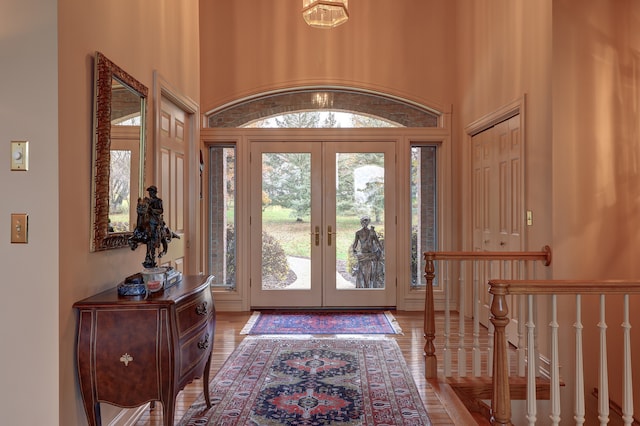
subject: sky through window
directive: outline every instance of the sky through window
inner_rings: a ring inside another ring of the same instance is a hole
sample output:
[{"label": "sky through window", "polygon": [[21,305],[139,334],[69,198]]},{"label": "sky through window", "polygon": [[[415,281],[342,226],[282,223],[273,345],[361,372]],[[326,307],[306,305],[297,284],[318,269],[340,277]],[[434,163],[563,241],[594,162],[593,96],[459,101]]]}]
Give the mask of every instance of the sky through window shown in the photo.
[{"label": "sky through window", "polygon": [[258,119],[246,124],[244,128],[371,128],[394,127],[404,127],[397,123],[384,119],[378,117],[350,112],[340,111],[320,110],[322,111],[302,111],[292,112],[275,116]]}]

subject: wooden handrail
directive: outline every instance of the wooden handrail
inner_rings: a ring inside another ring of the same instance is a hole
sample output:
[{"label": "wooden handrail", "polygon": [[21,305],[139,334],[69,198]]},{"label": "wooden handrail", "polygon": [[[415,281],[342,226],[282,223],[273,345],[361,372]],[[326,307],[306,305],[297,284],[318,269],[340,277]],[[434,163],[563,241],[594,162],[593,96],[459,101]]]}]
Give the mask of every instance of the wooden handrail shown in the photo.
[{"label": "wooden handrail", "polygon": [[542,250],[537,252],[533,251],[500,251],[496,252],[482,251],[430,251],[424,253],[424,259],[427,260],[524,260],[539,260],[544,261],[544,265],[548,267],[551,263],[552,257],[551,247],[545,246]]},{"label": "wooden handrail", "polygon": [[490,286],[498,286],[506,288],[506,294],[515,295],[531,294],[546,295],[554,294],[558,295],[593,294],[629,294],[640,293],[640,281],[616,280],[507,280],[496,279],[488,281]]},{"label": "wooden handrail", "polygon": [[426,291],[424,313],[424,332],[425,344],[424,348],[425,364],[425,378],[437,378],[437,361],[434,342],[436,333],[435,326],[435,304],[433,290],[433,282],[435,278],[435,261],[458,260],[515,261],[532,261],[541,260],[545,266],[550,265],[552,259],[551,248],[546,246],[540,251],[535,252],[527,251],[503,251],[499,252],[477,251],[434,251],[424,252],[426,287]]},{"label": "wooden handrail", "polygon": [[511,411],[509,377],[509,369],[507,354],[506,326],[509,322],[507,300],[507,295],[578,295],[589,294],[610,295],[621,295],[640,294],[640,281],[616,280],[511,280],[493,279],[489,280],[490,292],[493,296],[491,308],[491,321],[494,326],[493,391],[493,398],[491,404],[493,417],[492,424],[501,425],[511,425]]}]

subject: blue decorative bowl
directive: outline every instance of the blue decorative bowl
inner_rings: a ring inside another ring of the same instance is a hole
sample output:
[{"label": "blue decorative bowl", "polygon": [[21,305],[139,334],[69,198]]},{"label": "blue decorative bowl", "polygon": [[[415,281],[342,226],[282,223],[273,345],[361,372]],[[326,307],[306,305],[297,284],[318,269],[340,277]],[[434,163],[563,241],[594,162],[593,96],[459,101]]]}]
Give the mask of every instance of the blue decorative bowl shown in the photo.
[{"label": "blue decorative bowl", "polygon": [[122,282],[117,286],[118,296],[146,296],[147,291],[146,287],[144,283],[126,283]]}]

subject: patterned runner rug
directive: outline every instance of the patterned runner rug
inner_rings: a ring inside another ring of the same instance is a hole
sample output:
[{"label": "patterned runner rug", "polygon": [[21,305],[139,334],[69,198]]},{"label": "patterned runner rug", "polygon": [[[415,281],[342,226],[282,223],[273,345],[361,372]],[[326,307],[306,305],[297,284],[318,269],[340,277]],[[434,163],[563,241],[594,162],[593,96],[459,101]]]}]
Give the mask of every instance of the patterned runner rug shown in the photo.
[{"label": "patterned runner rug", "polygon": [[207,410],[203,395],[191,406],[178,425],[182,426],[257,425],[281,426],[290,425],[330,425],[334,426],[407,425],[416,426],[432,424],[397,343],[394,338],[382,337],[306,338],[298,337],[269,338],[262,336],[248,336],[241,342],[209,384],[212,407]]},{"label": "patterned runner rug", "polygon": [[402,334],[402,330],[392,313],[388,311],[282,311],[268,311],[255,311],[252,316],[239,334],[261,335],[266,334],[286,335],[305,334]]}]

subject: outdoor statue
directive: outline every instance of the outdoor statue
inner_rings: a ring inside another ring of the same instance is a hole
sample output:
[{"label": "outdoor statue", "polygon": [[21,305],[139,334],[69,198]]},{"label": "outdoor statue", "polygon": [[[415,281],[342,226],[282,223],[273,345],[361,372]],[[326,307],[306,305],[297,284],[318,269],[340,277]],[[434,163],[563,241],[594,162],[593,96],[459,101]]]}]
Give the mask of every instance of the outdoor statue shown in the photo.
[{"label": "outdoor statue", "polygon": [[156,257],[160,258],[168,251],[168,245],[172,238],[180,238],[178,235],[171,231],[164,221],[163,216],[163,203],[161,198],[157,197],[157,187],[153,185],[147,189],[149,197],[139,198],[137,204],[137,223],[132,236],[128,239],[131,250],[135,250],[139,244],[147,244],[146,256],[143,265],[146,268],[153,268],[157,266]]},{"label": "outdoor statue", "polygon": [[355,233],[355,240],[352,246],[353,253],[357,260],[357,264],[353,272],[356,277],[356,288],[380,288],[384,287],[384,268],[383,259],[384,251],[377,234],[373,226],[369,228],[370,220],[369,216],[363,216],[360,221],[362,228]]}]

